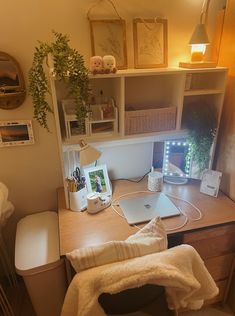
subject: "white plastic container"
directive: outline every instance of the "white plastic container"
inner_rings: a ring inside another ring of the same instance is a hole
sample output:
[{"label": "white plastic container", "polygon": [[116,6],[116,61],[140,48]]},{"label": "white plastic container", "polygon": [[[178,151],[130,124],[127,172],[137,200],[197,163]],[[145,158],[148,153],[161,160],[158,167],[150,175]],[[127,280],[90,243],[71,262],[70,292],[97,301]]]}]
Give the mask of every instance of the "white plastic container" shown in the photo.
[{"label": "white plastic container", "polygon": [[46,211],[27,216],[21,219],[17,225],[15,249],[15,262],[16,272],[23,277],[28,293],[37,316],[59,316],[61,311],[62,306],[67,287],[65,267],[64,259],[60,259],[59,250],[58,216],[56,212]]},{"label": "white plastic container", "polygon": [[82,211],[86,209],[87,205],[87,190],[85,186],[84,188],[76,192],[69,192],[70,206],[70,210],[75,211]]}]

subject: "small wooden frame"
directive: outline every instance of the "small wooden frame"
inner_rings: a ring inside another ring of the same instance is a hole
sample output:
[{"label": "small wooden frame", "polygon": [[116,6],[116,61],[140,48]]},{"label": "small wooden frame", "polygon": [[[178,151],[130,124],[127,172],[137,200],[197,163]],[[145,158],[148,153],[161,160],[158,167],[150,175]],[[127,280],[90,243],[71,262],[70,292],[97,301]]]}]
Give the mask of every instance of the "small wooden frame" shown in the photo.
[{"label": "small wooden frame", "polygon": [[32,124],[30,120],[20,120],[18,121],[1,121],[0,124],[0,147],[9,146],[22,145],[26,145],[33,144],[34,142]]},{"label": "small wooden frame", "polygon": [[167,42],[167,20],[158,18],[156,19],[145,19],[137,18],[133,20],[134,59],[134,64],[135,68],[154,68],[167,67],[168,63],[167,58],[167,51],[168,47]]},{"label": "small wooden frame", "polygon": [[90,24],[91,47],[93,56],[95,55],[102,56],[106,55],[110,55],[115,56],[117,69],[127,69],[127,58],[126,35],[126,25],[124,20],[120,19],[108,19],[106,20],[89,20]]}]

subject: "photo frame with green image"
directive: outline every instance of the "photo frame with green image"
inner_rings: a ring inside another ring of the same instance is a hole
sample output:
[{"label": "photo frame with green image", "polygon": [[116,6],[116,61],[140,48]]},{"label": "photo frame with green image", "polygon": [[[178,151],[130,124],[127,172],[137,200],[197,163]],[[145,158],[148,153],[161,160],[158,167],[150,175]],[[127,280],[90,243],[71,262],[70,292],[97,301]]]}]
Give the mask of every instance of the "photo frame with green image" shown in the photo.
[{"label": "photo frame with green image", "polygon": [[110,196],[112,193],[106,165],[100,165],[98,166],[91,167],[87,168],[84,168],[84,173],[86,181],[86,185],[88,193],[96,192],[101,194]]}]

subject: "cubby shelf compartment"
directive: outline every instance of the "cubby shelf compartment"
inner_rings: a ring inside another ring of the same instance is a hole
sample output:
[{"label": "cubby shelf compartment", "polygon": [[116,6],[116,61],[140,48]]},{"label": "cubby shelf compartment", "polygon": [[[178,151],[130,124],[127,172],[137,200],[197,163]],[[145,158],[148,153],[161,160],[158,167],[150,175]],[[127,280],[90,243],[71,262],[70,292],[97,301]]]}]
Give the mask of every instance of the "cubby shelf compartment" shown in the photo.
[{"label": "cubby shelf compartment", "polygon": [[189,90],[184,92],[184,96],[188,96],[201,95],[206,95],[219,94],[224,93],[224,90],[220,89],[202,89],[198,90],[194,89],[196,90]]}]

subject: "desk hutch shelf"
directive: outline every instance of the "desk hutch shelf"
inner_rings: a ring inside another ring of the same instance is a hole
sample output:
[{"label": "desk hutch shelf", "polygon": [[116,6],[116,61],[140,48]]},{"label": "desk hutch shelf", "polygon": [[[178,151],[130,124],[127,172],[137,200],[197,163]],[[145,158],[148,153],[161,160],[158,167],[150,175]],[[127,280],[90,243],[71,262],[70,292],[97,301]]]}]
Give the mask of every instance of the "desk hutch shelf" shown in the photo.
[{"label": "desk hutch shelf", "polygon": [[[90,75],[90,85],[92,93],[91,111],[100,104],[108,104],[111,100],[117,112],[117,127],[111,129],[109,133],[99,132],[101,128],[90,133],[89,128],[82,135],[77,133],[70,134],[66,133],[66,126],[68,122],[63,112],[62,105],[66,100],[68,93],[66,87],[63,83],[52,79],[54,108],[58,109],[58,117],[57,124],[58,130],[61,135],[62,144],[77,144],[79,139],[83,138],[89,142],[111,141],[118,139],[134,138],[138,137],[162,134],[162,132],[172,133],[173,134],[179,132],[183,129],[182,114],[188,103],[197,100],[205,100],[215,105],[220,117],[224,95],[227,69],[222,67],[215,68],[195,69],[170,68],[143,70],[130,69],[128,70],[121,70],[114,74]],[[89,118],[87,123],[91,125]]]},{"label": "desk hutch shelf", "polygon": [[[189,103],[197,101],[207,102],[214,105],[218,113],[218,126],[219,124],[224,96],[225,86],[227,73],[227,69],[223,67],[218,67],[214,68],[192,69],[177,68],[139,69],[118,70],[115,74],[90,75],[90,84],[92,95],[91,100],[90,111],[95,113],[96,109],[104,105],[109,107],[111,103],[114,107],[114,114],[112,118],[107,120],[103,119],[96,120],[89,116],[86,123],[86,129],[82,135],[76,134],[76,121],[74,122],[70,114],[66,116],[62,105],[67,102],[68,96],[68,87],[63,83],[52,78],[51,83],[52,93],[59,145],[61,150],[62,169],[64,169],[64,153],[72,150],[78,148],[78,142],[81,138],[90,143],[98,143],[114,145],[118,143],[129,144],[141,142],[151,142],[161,140],[184,137],[187,135],[182,119],[183,113]],[[213,145],[211,158],[213,158],[214,147]],[[71,127],[73,127],[73,131],[71,134]],[[75,125],[68,126],[70,123]],[[66,171],[64,175],[66,177]]]}]

